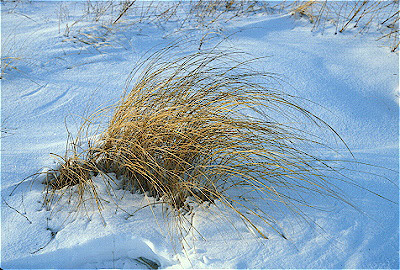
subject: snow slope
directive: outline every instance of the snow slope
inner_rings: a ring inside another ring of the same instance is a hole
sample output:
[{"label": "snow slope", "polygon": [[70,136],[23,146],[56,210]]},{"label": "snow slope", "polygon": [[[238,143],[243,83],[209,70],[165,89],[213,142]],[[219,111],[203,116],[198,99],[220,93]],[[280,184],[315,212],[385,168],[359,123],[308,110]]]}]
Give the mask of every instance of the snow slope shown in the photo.
[{"label": "snow slope", "polygon": [[[271,208],[265,210],[276,216],[288,239],[284,239],[268,228],[264,228],[270,239],[262,239],[255,234],[232,212],[213,206],[199,206],[195,208],[192,222],[195,227],[186,232],[177,232],[173,217],[164,217],[162,206],[147,207],[136,211],[153,200],[138,194],[116,194],[124,197],[119,209],[113,202],[105,203],[102,217],[94,210],[89,210],[88,215],[71,213],[63,208],[53,216],[42,206],[41,183],[28,180],[14,190],[17,183],[45,167],[54,166],[55,160],[49,153],[63,154],[68,130],[72,132],[79,126],[80,116],[90,113],[97,107],[118,100],[124,89],[127,78],[139,59],[149,50],[156,50],[183,36],[198,41],[204,37],[205,29],[186,29],[174,33],[177,25],[170,21],[163,29],[150,24],[129,25],[128,18],[109,34],[90,18],[83,17],[86,2],[2,2],[1,27],[2,62],[14,60],[4,72],[1,82],[1,112],[2,128],[1,151],[1,185],[2,199],[1,232],[1,268],[197,268],[399,268],[399,230],[398,185],[399,158],[398,154],[399,108],[398,55],[376,42],[373,33],[355,37],[353,33],[335,35],[328,26],[324,34],[312,32],[309,23],[286,15],[258,14],[233,20],[215,28],[224,28],[223,32],[214,31],[210,43],[219,41],[224,36],[230,36],[220,44],[250,53],[256,57],[264,57],[257,62],[258,69],[279,74],[283,78],[285,90],[302,98],[304,104],[333,127],[347,143],[358,161],[373,164],[378,167],[346,165],[355,170],[351,176],[356,182],[394,202],[390,202],[365,190],[337,183],[357,209],[334,201],[315,197],[315,204],[325,210],[309,209],[304,210],[311,222],[307,223],[291,213],[280,213]],[[345,152],[344,146],[332,139],[330,143],[341,152]],[[196,50],[198,45],[194,42],[188,50]],[[179,233],[183,233],[182,243],[178,242]],[[323,131],[313,130],[318,134],[326,136]],[[359,173],[360,169],[367,170],[369,174]]]}]

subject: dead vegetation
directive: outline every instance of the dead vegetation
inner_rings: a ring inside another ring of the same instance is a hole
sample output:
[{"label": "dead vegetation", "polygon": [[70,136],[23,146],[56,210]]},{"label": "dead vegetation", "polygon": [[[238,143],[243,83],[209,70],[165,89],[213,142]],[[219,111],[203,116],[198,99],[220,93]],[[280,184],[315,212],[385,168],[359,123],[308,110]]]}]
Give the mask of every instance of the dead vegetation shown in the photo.
[{"label": "dead vegetation", "polygon": [[[140,35],[143,28],[148,27],[154,28],[160,30],[160,35],[167,37],[173,35],[188,34],[193,31],[208,32],[221,32],[225,24],[234,19],[249,16],[266,9],[266,4],[258,1],[212,1],[191,1],[111,1],[95,2],[87,1],[84,5],[81,14],[75,18],[69,17],[68,6],[70,4],[61,3],[59,7],[59,31],[64,37],[63,42],[71,42],[83,46],[84,48],[93,47],[97,50],[111,46],[118,46],[118,42],[114,40],[115,33],[119,33],[123,32],[129,35],[133,33]],[[173,30],[168,32],[167,27],[173,24]]]},{"label": "dead vegetation", "polygon": [[308,18],[310,22],[314,24],[313,30],[323,30],[328,25],[334,25],[336,34],[355,29],[356,33],[361,34],[366,33],[372,29],[374,31],[378,30],[381,34],[377,39],[385,41],[393,52],[398,51],[399,41],[398,37],[399,31],[399,4],[398,0],[382,1],[369,1],[365,0],[351,1],[319,1],[312,0],[308,1],[301,1],[287,2],[287,7],[291,10],[293,14]]},{"label": "dead vegetation", "polygon": [[[351,31],[360,34],[364,34],[372,30],[381,33],[376,39],[388,46],[393,52],[397,51],[399,43],[398,36],[398,0],[382,1],[369,1],[365,0],[347,1],[290,1],[272,2],[240,0],[212,1],[195,0],[189,1],[126,1],[85,2],[82,15],[72,21],[69,15],[68,8],[64,3],[60,3],[59,14],[59,28],[65,37],[64,41],[74,42],[84,47],[94,47],[98,50],[104,47],[114,46],[118,44],[112,37],[118,32],[125,31],[139,33],[143,27],[151,26],[161,30],[160,35],[166,37],[179,34],[189,34],[194,31],[204,34],[215,33],[223,36],[224,30],[229,22],[236,19],[243,18],[257,14],[290,13],[298,17],[307,18],[313,25],[313,31],[323,32],[330,24],[335,27],[335,34]],[[172,24],[173,32],[165,30]]]},{"label": "dead vegetation", "polygon": [[[170,55],[168,48],[155,54],[137,68],[132,86],[117,105],[99,111],[86,119],[76,139],[67,141],[68,148],[64,156],[58,156],[59,167],[44,172],[44,203],[50,210],[64,201],[75,210],[87,211],[89,204],[94,205],[101,214],[104,202],[110,201],[119,188],[135,193],[147,194],[165,205],[177,215],[182,216],[194,205],[218,202],[239,215],[245,222],[262,236],[266,238],[255,219],[273,228],[283,236],[272,215],[264,211],[267,204],[271,209],[280,208],[302,215],[301,207],[313,207],[312,201],[307,200],[305,194],[328,197],[346,202],[339,190],[335,189],[335,180],[345,181],[335,167],[335,161],[316,155],[315,150],[325,147],[323,142],[297,127],[299,121],[329,130],[336,135],[330,127],[319,118],[297,104],[295,98],[271,86],[275,80],[273,76],[253,69],[248,64],[252,61],[242,54],[213,50],[203,50],[197,53],[179,57]],[[103,33],[86,27],[76,33],[72,31],[84,17],[71,24],[66,24],[64,35],[69,40],[97,47],[110,46],[107,36],[119,27],[151,22],[161,27],[169,21],[178,20],[183,28],[188,26],[204,28],[242,16],[267,10],[267,6],[254,2],[234,1],[196,1],[188,3],[190,11],[183,20],[177,19],[182,3],[140,3],[126,0],[117,10],[113,2],[97,4],[88,3],[86,7],[96,22],[102,22]],[[340,34],[351,27],[367,31],[379,14],[390,5],[398,6],[398,1],[369,3],[360,1],[354,6],[344,1],[338,8],[331,8],[328,1],[290,2],[292,13],[308,18],[318,28],[332,22]],[[395,37],[393,51],[398,49],[398,10],[381,22],[382,29],[390,31],[381,38]],[[109,124],[94,137],[88,136],[95,120],[107,116]],[[107,194],[100,194],[97,183],[101,178],[107,189]],[[273,8],[288,8],[282,4]]]},{"label": "dead vegetation", "polygon": [[[60,158],[60,167],[45,172],[45,202],[50,209],[59,203],[64,195],[78,209],[87,209],[86,204],[93,203],[101,213],[103,201],[110,201],[117,187],[135,193],[142,193],[154,198],[181,217],[195,205],[218,202],[232,210],[263,237],[268,238],[253,221],[257,219],[280,233],[273,216],[264,212],[266,203],[272,209],[277,208],[300,213],[299,209],[313,205],[302,196],[308,193],[345,201],[326,174],[336,172],[329,160],[316,156],[313,151],[324,147],[322,143],[306,132],[296,128],[296,120],[330,129],[322,120],[296,104],[294,97],[272,87],[275,77],[250,68],[251,59],[244,60],[247,55],[210,50],[179,57],[168,55],[169,48],[153,55],[139,66],[131,88],[117,105],[100,111],[87,119],[81,130],[90,130],[92,122],[102,115],[108,117],[112,111],[107,127],[97,136],[82,147],[79,142],[85,138],[76,138],[71,144],[65,156]],[[101,198],[95,182],[101,179],[108,188],[107,198]]]},{"label": "dead vegetation", "polygon": [[1,72],[0,79],[3,79],[6,73],[7,74],[10,70],[14,70],[19,71],[16,64],[20,61],[21,61],[21,59],[20,57],[2,56],[1,59]]}]

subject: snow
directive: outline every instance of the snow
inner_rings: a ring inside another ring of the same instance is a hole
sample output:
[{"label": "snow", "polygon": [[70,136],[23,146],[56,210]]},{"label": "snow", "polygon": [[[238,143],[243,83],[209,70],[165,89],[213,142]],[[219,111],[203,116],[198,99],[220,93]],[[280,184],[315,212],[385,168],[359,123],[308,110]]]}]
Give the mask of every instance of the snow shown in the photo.
[{"label": "snow", "polygon": [[[131,26],[127,16],[116,29],[104,36],[108,46],[89,45],[75,40],[74,35],[83,38],[85,33],[92,37],[104,33],[99,24],[84,16],[84,2],[2,2],[1,23],[2,57],[17,57],[12,64],[16,69],[6,69],[1,82],[1,110],[2,130],[9,132],[1,138],[1,181],[2,203],[1,226],[1,268],[141,268],[145,267],[178,268],[370,268],[399,268],[399,210],[398,206],[399,132],[399,107],[398,54],[381,45],[373,34],[355,35],[351,33],[334,35],[334,29],[327,26],[323,33],[313,32],[310,23],[284,14],[257,14],[232,20],[217,27],[210,42],[217,42],[222,36],[230,36],[220,44],[262,58],[257,63],[257,68],[280,75],[286,91],[302,98],[304,104],[333,127],[349,146],[358,161],[372,164],[377,167],[344,165],[356,171],[350,173],[354,181],[394,202],[390,202],[365,190],[339,182],[337,184],[357,209],[336,201],[315,198],[315,204],[325,210],[309,209],[304,210],[309,219],[307,223],[294,214],[271,209],[266,210],[277,218],[288,239],[284,239],[269,228],[263,228],[270,239],[262,239],[229,210],[220,205],[201,205],[194,208],[193,227],[183,231],[177,230],[175,218],[166,215],[163,206],[154,204],[152,199],[140,194],[130,194],[118,189],[116,198],[124,196],[122,201],[105,203],[101,217],[94,207],[85,214],[73,212],[66,208],[51,212],[43,208],[40,181],[33,182],[29,179],[14,190],[17,183],[44,168],[55,166],[56,159],[48,153],[64,154],[67,129],[73,133],[79,125],[82,116],[87,115],[99,106],[104,106],[117,100],[122,94],[131,71],[146,52],[156,50],[181,37],[199,41],[204,35],[205,29],[189,29],[173,33],[177,26],[170,21],[164,29],[145,23]],[[342,154],[346,149],[332,138],[330,142]],[[194,41],[188,50],[196,50],[199,45]],[[323,130],[311,130],[321,136],[326,136]],[[68,37],[64,36],[67,24],[70,32]],[[99,184],[100,191],[105,192],[105,187]],[[358,172],[365,169],[369,174]]]}]

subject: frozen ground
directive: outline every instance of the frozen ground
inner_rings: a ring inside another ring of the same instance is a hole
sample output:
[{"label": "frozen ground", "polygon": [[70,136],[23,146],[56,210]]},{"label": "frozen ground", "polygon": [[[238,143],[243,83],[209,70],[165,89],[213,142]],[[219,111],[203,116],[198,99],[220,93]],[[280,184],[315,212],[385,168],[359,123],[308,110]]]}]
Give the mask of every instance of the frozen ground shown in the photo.
[{"label": "frozen ground", "polygon": [[[398,132],[399,116],[398,55],[376,41],[373,33],[361,36],[351,33],[333,35],[333,29],[326,28],[324,34],[311,32],[311,24],[285,15],[260,14],[233,20],[223,25],[225,32],[212,31],[210,43],[220,40],[222,36],[232,35],[221,44],[251,53],[254,57],[269,56],[258,60],[257,68],[282,75],[287,91],[312,102],[303,101],[312,111],[331,125],[347,143],[358,161],[385,167],[354,167],[355,170],[368,170],[371,174],[363,174],[356,171],[350,175],[356,182],[396,203],[392,203],[364,190],[337,183],[359,210],[331,200],[315,199],[315,204],[326,211],[305,210],[312,222],[308,224],[289,213],[282,214],[273,212],[284,229],[287,241],[267,228],[264,228],[270,239],[261,239],[245,226],[240,219],[228,211],[222,216],[215,206],[195,208],[192,222],[197,231],[192,230],[183,236],[182,245],[178,243],[173,218],[163,217],[161,206],[147,207],[130,216],[112,203],[106,203],[102,218],[94,211],[87,216],[71,214],[64,209],[52,216],[42,206],[41,183],[27,181],[9,196],[18,182],[44,167],[53,165],[55,161],[49,153],[63,154],[67,137],[66,124],[72,132],[78,125],[79,117],[99,106],[117,100],[121,95],[129,74],[139,59],[146,51],[161,47],[182,36],[200,40],[206,33],[204,29],[176,31],[176,26],[172,21],[161,28],[151,24],[129,25],[129,17],[124,18],[119,26],[108,33],[90,18],[85,18],[74,24],[83,14],[84,3],[54,2],[12,3],[2,2],[1,24],[2,64],[10,62],[1,79],[1,190],[2,194],[1,237],[1,263],[4,268],[245,268],[399,268],[399,229],[398,186],[389,181],[398,183],[399,156]],[[152,199],[138,194],[126,194],[120,208],[132,213]],[[340,147],[340,143],[332,142],[333,146]],[[186,50],[197,49],[198,44]]]}]

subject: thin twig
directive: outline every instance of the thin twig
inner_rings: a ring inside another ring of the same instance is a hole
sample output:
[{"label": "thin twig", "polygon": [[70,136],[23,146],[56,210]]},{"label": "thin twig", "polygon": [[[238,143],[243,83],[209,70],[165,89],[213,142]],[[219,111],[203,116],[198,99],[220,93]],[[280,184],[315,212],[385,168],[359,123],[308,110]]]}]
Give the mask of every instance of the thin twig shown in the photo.
[{"label": "thin twig", "polygon": [[10,208],[15,211],[26,219],[27,219],[27,221],[31,224],[32,224],[32,220],[31,222],[28,217],[20,212],[16,209],[8,204],[3,197],[3,202]]}]

